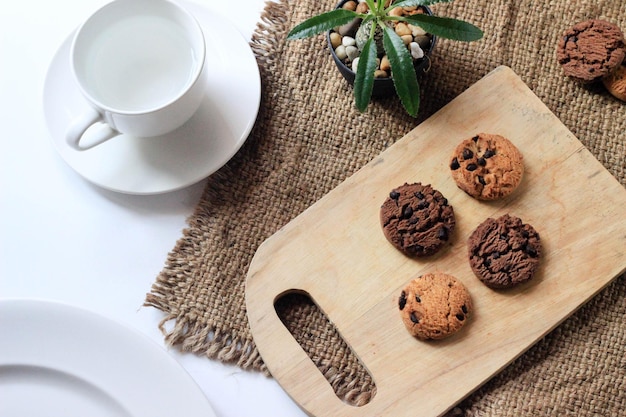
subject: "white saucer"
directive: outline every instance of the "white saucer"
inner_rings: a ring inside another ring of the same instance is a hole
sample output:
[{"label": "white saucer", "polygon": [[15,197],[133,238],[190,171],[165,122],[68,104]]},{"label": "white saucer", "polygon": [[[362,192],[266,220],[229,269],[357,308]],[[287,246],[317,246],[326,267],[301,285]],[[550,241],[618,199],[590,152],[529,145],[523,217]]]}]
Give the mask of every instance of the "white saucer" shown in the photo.
[{"label": "white saucer", "polygon": [[179,363],[162,348],[145,336],[108,319],[88,311],[58,303],[34,300],[2,300],[0,307],[0,416],[41,416],[138,417],[142,416],[159,417],[183,416],[192,417],[214,417],[215,413],[201,389]]},{"label": "white saucer", "polygon": [[209,83],[207,94],[197,113],[183,126],[170,134],[151,138],[131,137],[124,134],[88,151],[76,151],[65,143],[65,131],[71,120],[89,106],[80,93],[71,75],[69,55],[73,32],[63,43],[52,60],[44,85],[44,114],[52,140],[61,157],[79,174],[92,183],[109,190],[131,194],[155,194],[178,190],[202,180],[220,168],[236,153],[246,140],[255,122],[259,107],[261,93],[260,76],[256,60],[248,44],[241,34],[224,19],[191,2],[180,1],[198,20],[204,32],[207,48]]}]

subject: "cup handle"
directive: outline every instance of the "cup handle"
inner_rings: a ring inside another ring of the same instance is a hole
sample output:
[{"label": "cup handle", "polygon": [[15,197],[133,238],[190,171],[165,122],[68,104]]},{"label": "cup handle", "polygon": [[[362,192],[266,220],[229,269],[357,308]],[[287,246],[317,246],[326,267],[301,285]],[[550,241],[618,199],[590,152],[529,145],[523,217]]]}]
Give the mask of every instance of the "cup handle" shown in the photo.
[{"label": "cup handle", "polygon": [[86,131],[95,123],[103,121],[102,115],[95,110],[90,108],[79,117],[72,121],[66,132],[66,140],[69,145],[76,150],[81,151],[90,149],[107,141],[120,134],[105,123],[89,132],[89,135],[85,135]]}]

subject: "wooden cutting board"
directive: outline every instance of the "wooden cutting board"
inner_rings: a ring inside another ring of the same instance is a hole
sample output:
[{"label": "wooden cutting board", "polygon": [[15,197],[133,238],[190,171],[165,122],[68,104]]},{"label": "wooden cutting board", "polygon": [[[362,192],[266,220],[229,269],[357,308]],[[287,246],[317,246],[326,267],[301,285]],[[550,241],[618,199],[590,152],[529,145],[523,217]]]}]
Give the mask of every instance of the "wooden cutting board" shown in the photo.
[{"label": "wooden cutting board", "polygon": [[[308,414],[316,416],[440,416],[528,349],[626,269],[626,191],[510,69],[499,66],[260,245],[250,267],[246,284],[246,302],[252,335],[270,372],[290,395]],[[359,408],[342,402],[278,317],[273,304],[281,295],[295,291],[308,293],[336,328],[373,377],[378,392],[368,404]],[[472,231],[483,219],[510,213],[533,225],[541,235],[545,254],[540,269],[532,282],[511,291],[490,290],[475,278],[468,263],[466,241]],[[391,189],[406,182],[429,183],[442,192],[453,206],[458,223],[450,244],[434,257],[411,260],[394,249],[385,239],[379,223],[379,209]],[[457,189],[447,166],[455,144],[480,132],[498,133],[509,138],[523,152],[526,171],[521,187],[509,198],[494,202],[478,202]],[[397,301],[402,288],[416,275],[435,270],[451,273],[467,286],[473,298],[474,313],[467,325],[452,337],[440,341],[422,342],[410,336],[401,322]]]}]

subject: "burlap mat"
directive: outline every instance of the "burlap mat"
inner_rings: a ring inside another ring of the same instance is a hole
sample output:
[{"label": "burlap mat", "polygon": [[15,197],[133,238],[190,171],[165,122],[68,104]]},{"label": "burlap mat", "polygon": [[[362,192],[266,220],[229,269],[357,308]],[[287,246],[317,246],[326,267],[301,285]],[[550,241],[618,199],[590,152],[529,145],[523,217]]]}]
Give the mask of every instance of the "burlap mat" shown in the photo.
[{"label": "burlap mat", "polygon": [[[266,371],[249,331],[244,303],[244,282],[248,264],[260,243],[357,170],[498,65],[509,65],[621,183],[626,186],[626,106],[608,95],[601,86],[582,87],[563,77],[555,58],[555,45],[564,28],[591,17],[611,20],[626,30],[626,1],[552,0],[546,3],[527,0],[460,0],[432,7],[436,14],[465,19],[478,25],[486,32],[483,40],[471,44],[439,40],[430,71],[421,80],[423,96],[419,119],[407,117],[396,98],[375,101],[364,115],[354,109],[351,89],[337,73],[322,37],[286,43],[285,35],[292,26],[308,17],[333,7],[336,0],[293,2],[268,3],[251,44],[257,56],[263,84],[262,101],[257,123],[245,146],[225,167],[208,179],[203,196],[145,301],[166,313],[161,326],[167,342],[185,351],[194,352],[248,369]],[[470,416],[592,415],[605,416],[623,415],[626,403],[626,280],[622,276],[535,346],[459,405],[452,413]],[[375,387],[317,309],[305,300],[295,297],[276,307],[284,321],[343,398],[355,403],[366,402]]]}]

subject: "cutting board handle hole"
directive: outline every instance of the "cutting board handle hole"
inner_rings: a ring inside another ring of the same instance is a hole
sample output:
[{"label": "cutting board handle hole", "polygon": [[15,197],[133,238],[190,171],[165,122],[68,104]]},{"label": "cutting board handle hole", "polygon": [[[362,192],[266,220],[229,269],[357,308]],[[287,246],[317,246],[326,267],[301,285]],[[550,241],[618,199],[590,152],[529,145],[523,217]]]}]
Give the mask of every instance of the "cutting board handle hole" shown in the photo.
[{"label": "cutting board handle hole", "polygon": [[308,293],[298,290],[294,290],[277,297],[274,306],[276,312],[283,324],[329,383],[338,398],[350,406],[360,407],[366,405],[373,399],[377,391],[375,383],[371,375],[339,333],[337,329],[314,301]]}]

